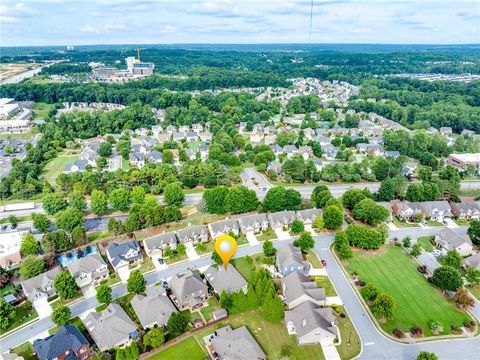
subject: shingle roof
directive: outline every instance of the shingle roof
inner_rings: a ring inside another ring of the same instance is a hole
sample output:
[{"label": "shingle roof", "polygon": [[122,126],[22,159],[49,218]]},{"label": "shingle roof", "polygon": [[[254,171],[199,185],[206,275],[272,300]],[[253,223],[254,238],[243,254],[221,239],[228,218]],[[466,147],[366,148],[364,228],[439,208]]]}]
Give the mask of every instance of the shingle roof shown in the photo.
[{"label": "shingle roof", "polygon": [[97,253],[95,253],[90,255],[83,257],[74,262],[68,264],[67,267],[71,273],[74,277],[81,273],[89,273],[93,271],[102,266],[106,266],[106,264],[102,257]]},{"label": "shingle roof", "polygon": [[293,272],[283,278],[282,279],[282,287],[285,289],[284,294],[288,304],[304,295],[307,295],[314,299],[318,301],[322,301],[326,299],[325,289],[317,287],[316,281],[310,281],[309,277],[304,275],[297,272]]},{"label": "shingle roof", "polygon": [[449,247],[454,248],[455,248],[466,243],[467,244],[472,245],[472,242],[470,238],[467,234],[459,234],[457,233],[453,230],[449,228],[444,228],[439,232],[439,236],[440,236],[442,240],[449,244]]},{"label": "shingle roof", "polygon": [[296,212],[296,216],[299,220],[304,221],[309,220],[313,221],[314,220],[318,217],[322,215],[322,209],[307,209],[303,210],[300,210]]},{"label": "shingle roof", "polygon": [[473,268],[480,269],[480,253],[477,253],[473,255],[468,257],[463,260],[463,264],[469,267]]},{"label": "shingle roof", "polygon": [[258,344],[245,326],[242,326],[234,330],[229,326],[216,330],[216,336],[211,341],[216,353],[220,356],[221,359],[238,360],[247,360],[266,359],[266,356]]},{"label": "shingle roof", "polygon": [[296,219],[296,216],[295,211],[281,211],[279,212],[271,213],[269,216],[272,224],[281,224],[286,225]]},{"label": "shingle roof", "polygon": [[232,219],[226,219],[226,220],[210,223],[211,230],[215,233],[228,233],[230,229],[239,229],[239,225],[236,220]]},{"label": "shingle roof", "polygon": [[285,322],[294,322],[297,337],[302,337],[318,328],[324,329],[338,337],[338,328],[332,325],[332,323],[336,323],[336,318],[334,317],[332,309],[330,307],[322,308],[315,306],[311,301],[306,301],[293,309],[285,312]]},{"label": "shingle roof", "polygon": [[154,323],[161,327],[166,324],[172,313],[177,311],[175,307],[167,296],[165,290],[160,286],[146,288],[146,296],[138,294],[133,297],[131,304],[140,322],[144,328]]},{"label": "shingle roof", "polygon": [[145,248],[146,248],[150,251],[154,249],[160,248],[162,244],[176,244],[177,242],[177,238],[174,232],[169,232],[161,234],[148,238],[143,241]]},{"label": "shingle roof", "polygon": [[213,288],[217,294],[221,294],[224,289],[228,293],[237,292],[246,287],[248,283],[236,269],[233,265],[227,265],[227,270],[222,266],[218,267],[210,266],[204,273],[206,278]]},{"label": "shingle roof", "polygon": [[[107,252],[109,255],[110,260],[113,266],[118,265],[122,260],[125,261],[130,262],[136,259],[144,257],[140,251],[139,243],[135,240],[127,242],[123,243],[113,243],[107,248]],[[127,254],[133,251],[137,251],[138,253],[137,255],[129,258],[125,258]]]},{"label": "shingle roof", "polygon": [[199,236],[206,235],[208,234],[208,230],[206,226],[202,225],[197,225],[195,226],[189,226],[183,229],[177,230],[176,232],[179,239],[181,241],[188,238],[189,239],[194,237],[195,236]]},{"label": "shingle roof", "polygon": [[253,225],[260,223],[268,222],[268,220],[266,214],[251,214],[253,215],[248,215],[240,217],[237,219],[239,224],[242,231],[246,231],[248,228],[253,227]]},{"label": "shingle roof", "polygon": [[[49,360],[54,359],[69,350],[76,353],[83,345],[90,345],[86,339],[76,326],[72,325],[65,325],[60,328],[57,333],[44,339],[38,339],[33,342],[33,346],[37,355],[40,360]],[[74,354],[74,359],[77,359],[76,355]]]},{"label": "shingle roof", "polygon": [[198,273],[190,270],[187,270],[183,275],[177,274],[171,279],[170,284],[171,289],[173,293],[179,301],[183,302],[185,297],[191,294],[199,291],[203,291],[207,292],[208,288],[206,284],[204,284]]},{"label": "shingle roof", "polygon": [[61,272],[59,266],[46,272],[24,281],[21,283],[23,288],[24,293],[26,294],[28,298],[31,298],[35,293],[39,292],[43,292],[43,288],[49,284],[53,283],[53,281],[56,275]]},{"label": "shingle roof", "polygon": [[282,266],[287,266],[293,263],[303,263],[303,260],[300,249],[290,244],[288,244],[279,248],[277,254],[277,259],[278,263]]}]

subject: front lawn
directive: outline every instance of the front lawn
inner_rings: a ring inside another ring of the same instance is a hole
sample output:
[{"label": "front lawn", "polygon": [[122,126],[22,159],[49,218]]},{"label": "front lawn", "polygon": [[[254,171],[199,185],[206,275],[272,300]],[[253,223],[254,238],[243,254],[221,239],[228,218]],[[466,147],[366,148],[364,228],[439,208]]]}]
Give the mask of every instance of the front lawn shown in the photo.
[{"label": "front lawn", "polygon": [[198,255],[202,255],[212,253],[214,250],[214,241],[209,241],[205,243],[200,243],[195,246],[195,251],[196,251]]},{"label": "front lawn", "polygon": [[398,218],[394,217],[393,220],[393,224],[399,228],[417,227],[420,225],[412,223],[408,223],[405,221],[400,221]]},{"label": "front lawn", "polygon": [[191,336],[175,345],[149,358],[153,360],[176,360],[181,359],[198,360],[202,360],[206,358],[206,354],[199,345],[196,340],[195,337]]},{"label": "front lawn", "polygon": [[240,246],[246,244],[248,244],[248,241],[245,235],[243,234],[241,235],[237,238],[236,239],[237,245]]},{"label": "front lawn", "polygon": [[417,242],[425,251],[429,252],[433,251],[433,246],[431,242],[434,238],[433,236],[422,236],[424,237],[419,237],[417,240]]},{"label": "front lawn", "polygon": [[438,226],[442,227],[445,225],[440,222],[432,220],[426,220],[426,224],[429,226],[436,227]]},{"label": "front lawn", "polygon": [[169,256],[171,257],[164,258],[165,263],[168,265],[182,261],[187,259],[189,257],[185,254],[181,256],[177,254],[179,253],[175,253],[174,256]]},{"label": "front lawn", "polygon": [[426,336],[433,335],[429,328],[429,323],[433,321],[440,323],[444,328],[442,335],[450,334],[450,325],[461,327],[464,322],[472,320],[467,314],[459,311],[435,288],[428,283],[424,276],[416,271],[418,264],[398,246],[385,246],[377,252],[355,251],[353,258],[348,260],[347,269],[349,273],[356,272],[361,279],[376,286],[379,290],[392,296],[396,303],[396,318],[380,326],[391,335],[394,328],[400,328],[406,333],[414,326],[421,326]]},{"label": "front lawn", "polygon": [[5,333],[11,330],[21,326],[26,323],[38,317],[38,314],[33,307],[29,301],[26,301],[21,304],[15,308],[15,316],[11,324],[7,328],[2,330],[2,333]]},{"label": "front lawn", "polygon": [[321,264],[320,260],[316,254],[313,250],[310,250],[308,254],[306,256],[306,261],[310,263],[311,264],[313,268],[323,268],[322,264]]},{"label": "front lawn", "polygon": [[475,285],[477,286],[469,287],[471,286],[466,287],[468,291],[470,291],[473,296],[480,301],[480,285]]},{"label": "front lawn", "polygon": [[337,294],[328,276],[315,276],[314,278],[317,284],[318,289],[319,288],[324,288],[326,296],[337,296]]},{"label": "front lawn", "polygon": [[269,228],[267,230],[258,235],[256,235],[257,240],[261,242],[268,240],[272,240],[277,238],[277,236],[273,230]]},{"label": "front lawn", "polygon": [[11,350],[14,354],[15,353],[20,356],[25,360],[37,360],[36,356],[33,355],[34,350],[32,345],[30,342],[26,342]]},{"label": "front lawn", "polygon": [[[336,346],[337,350],[339,354],[342,359],[352,359],[357,356],[360,352],[361,348],[361,343],[360,338],[345,310],[341,305],[338,308],[340,314],[335,314],[338,322],[338,326],[340,333],[341,340],[341,344]],[[340,316],[341,313],[345,314],[345,318]]]},{"label": "front lawn", "polygon": [[470,221],[468,220],[457,219],[453,219],[454,222],[458,225],[464,227],[468,227],[470,225]]}]

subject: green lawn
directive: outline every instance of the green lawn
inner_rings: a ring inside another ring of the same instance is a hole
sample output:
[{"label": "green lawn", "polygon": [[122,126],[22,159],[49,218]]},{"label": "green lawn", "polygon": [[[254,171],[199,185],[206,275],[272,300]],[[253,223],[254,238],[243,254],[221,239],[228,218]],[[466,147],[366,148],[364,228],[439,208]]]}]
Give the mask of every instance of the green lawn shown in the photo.
[{"label": "green lawn", "polygon": [[15,288],[12,284],[8,284],[2,288],[0,288],[0,296],[2,297],[6,295],[15,290]]},{"label": "green lawn", "polygon": [[195,246],[195,249],[198,255],[202,255],[212,253],[214,250],[214,243],[213,241],[209,241],[205,243],[200,243]]},{"label": "green lawn", "polygon": [[177,254],[173,255],[175,256],[168,257],[164,259],[165,263],[168,265],[185,260],[188,258],[186,254],[180,256]]},{"label": "green lawn", "polygon": [[433,250],[433,246],[430,241],[431,240],[435,238],[432,236],[424,236],[418,238],[417,241],[420,245],[425,251],[430,252]]},{"label": "green lawn", "polygon": [[33,110],[33,118],[46,118],[50,110],[54,108],[55,105],[53,104],[49,104],[42,102],[37,102],[34,107]]},{"label": "green lawn", "polygon": [[468,220],[453,219],[453,220],[457,225],[462,226],[468,226],[470,225],[470,221]]},{"label": "green lawn", "polygon": [[21,356],[26,360],[37,360],[36,356],[33,355],[34,350],[32,345],[30,342],[26,342],[11,350],[13,352]]},{"label": "green lawn", "polygon": [[443,325],[444,329],[443,335],[450,334],[450,325],[461,326],[466,321],[472,320],[467,314],[460,312],[436,289],[428,283],[424,277],[416,271],[417,263],[403,252],[402,248],[394,246],[385,246],[378,252],[357,251],[348,262],[347,268],[350,273],[354,272],[358,273],[361,279],[376,286],[382,291],[390,295],[395,299],[397,310],[395,319],[381,325],[386,332],[391,334],[393,329],[398,327],[407,332],[413,326],[418,325],[422,327],[426,336],[433,335],[429,328],[429,322],[436,321]]},{"label": "green lawn", "polygon": [[430,226],[436,227],[437,226],[443,226],[445,225],[440,222],[431,220],[426,220],[427,225]]},{"label": "green lawn", "polygon": [[52,184],[54,184],[56,179],[59,175],[63,173],[65,166],[73,163],[77,160],[78,156],[76,155],[66,155],[60,154],[48,162],[45,166],[41,174],[41,176],[48,180]]},{"label": "green lawn", "polygon": [[116,273],[112,274],[110,274],[108,279],[101,282],[107,284],[108,286],[112,286],[121,282],[121,280],[118,274]]},{"label": "green lawn", "polygon": [[467,290],[471,292],[473,296],[475,296],[479,301],[480,299],[480,285],[476,285],[478,286],[468,287],[467,286]]},{"label": "green lawn", "polygon": [[209,304],[208,306],[201,309],[200,311],[204,317],[206,321],[209,321],[212,317],[213,312],[221,308],[220,304],[219,303],[215,297],[211,297],[209,300]]},{"label": "green lawn", "polygon": [[15,308],[15,316],[12,323],[5,329],[2,329],[2,333],[5,333],[26,323],[38,317],[37,312],[33,308],[30,302],[26,301],[25,302],[16,307]]},{"label": "green lawn", "polygon": [[243,257],[234,259],[231,262],[235,267],[248,282],[252,281],[253,273],[260,269],[262,264],[266,257],[262,254],[258,254],[250,257],[252,261],[251,265],[247,260],[247,257]]},{"label": "green lawn", "polygon": [[169,348],[149,358],[153,360],[177,360],[181,359],[196,360],[202,360],[206,358],[206,354],[199,345],[194,337],[192,336]]},{"label": "green lawn", "polygon": [[121,162],[121,169],[125,171],[131,170],[130,169],[129,160],[122,157]]},{"label": "green lawn", "polygon": [[90,242],[99,240],[104,239],[110,236],[111,235],[109,231],[107,230],[103,230],[105,231],[102,231],[90,233],[87,236],[87,242]]},{"label": "green lawn", "polygon": [[261,242],[263,241],[276,239],[277,237],[277,236],[273,230],[269,228],[265,231],[261,233],[263,234],[256,235],[257,240]]},{"label": "green lawn", "polygon": [[339,331],[340,329],[341,344],[337,346],[337,350],[339,354],[342,359],[352,359],[360,353],[361,347],[361,342],[359,336],[354,327],[353,324],[342,306],[339,306],[338,308],[340,312],[348,316],[343,318],[337,314],[336,315]]},{"label": "green lawn", "polygon": [[244,236],[243,234],[239,236],[236,240],[238,246],[245,245],[243,244],[248,244],[248,241],[245,235]]},{"label": "green lawn", "polygon": [[296,346],[296,336],[289,335],[283,321],[273,322],[264,320],[260,311],[254,311],[230,317],[227,319],[203,330],[196,332],[194,336],[205,350],[205,344],[202,338],[211,334],[217,329],[229,325],[235,328],[245,325],[256,340],[262,349],[266,354],[269,360],[276,360],[281,358],[280,354],[283,346],[290,346],[292,353],[288,358],[291,360],[308,360],[315,359],[317,360],[324,359],[323,353],[320,345],[308,346]]},{"label": "green lawn", "polygon": [[315,276],[314,278],[317,284],[318,289],[319,288],[324,288],[326,296],[337,296],[337,294],[328,276]]},{"label": "green lawn", "polygon": [[321,264],[320,260],[314,251],[311,250],[306,256],[306,260],[314,267],[312,268],[323,268],[322,264]]},{"label": "green lawn", "polygon": [[417,227],[419,227],[419,225],[411,223],[408,223],[404,221],[400,221],[398,218],[394,217],[393,220],[394,225],[400,228]]}]

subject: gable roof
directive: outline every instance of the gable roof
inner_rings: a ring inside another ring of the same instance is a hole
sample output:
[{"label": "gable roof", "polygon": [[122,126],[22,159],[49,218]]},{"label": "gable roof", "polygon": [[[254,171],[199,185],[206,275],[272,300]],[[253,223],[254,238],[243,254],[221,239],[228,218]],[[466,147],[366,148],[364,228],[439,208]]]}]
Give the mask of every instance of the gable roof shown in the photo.
[{"label": "gable roof", "polygon": [[102,257],[97,253],[95,253],[90,255],[83,257],[74,262],[68,264],[67,267],[71,274],[75,277],[82,273],[90,273],[95,270],[103,266],[106,266],[106,264]]},{"label": "gable roof", "polygon": [[[111,243],[109,247],[107,248],[107,252],[109,256],[110,261],[114,267],[122,261],[129,262],[139,258],[144,257],[140,251],[139,243],[135,240],[127,242],[123,243]],[[126,255],[131,251],[137,251],[138,254],[132,257],[127,258]]]},{"label": "gable roof", "polygon": [[[44,339],[38,339],[33,342],[33,346],[37,355],[40,360],[48,360],[57,358],[60,355],[70,350],[76,353],[82,346],[90,344],[76,326],[72,325],[64,325],[53,335],[51,335]],[[76,355],[75,353],[73,359],[77,359]]]},{"label": "gable roof", "polygon": [[477,253],[464,259],[462,263],[467,266],[473,268],[480,269],[480,252],[478,253]]},{"label": "gable roof", "polygon": [[166,233],[160,234],[143,240],[144,246],[146,248],[150,251],[154,249],[160,248],[162,244],[176,244],[177,242],[177,238],[174,232],[170,232]]},{"label": "gable roof", "polygon": [[50,284],[52,284],[54,279],[57,274],[61,272],[59,267],[55,267],[55,268],[24,281],[21,284],[23,288],[24,293],[30,298],[38,292],[43,292],[43,289]]},{"label": "gable roof", "polygon": [[155,286],[146,288],[146,296],[138,294],[134,296],[131,301],[131,305],[135,312],[140,322],[144,328],[155,322],[159,327],[165,325],[168,321],[172,313],[177,311],[175,307],[167,296],[165,290],[160,286]]},{"label": "gable roof", "polygon": [[184,297],[190,294],[200,291],[208,291],[208,288],[206,284],[204,284],[198,273],[193,271],[189,269],[183,274],[177,274],[171,279],[170,283],[170,287],[173,293],[179,301],[183,301]]},{"label": "gable roof", "polygon": [[269,214],[270,219],[272,224],[279,224],[277,223],[285,224],[289,223],[296,219],[296,216],[295,211],[279,211],[281,212],[277,212]]},{"label": "gable roof", "polygon": [[326,299],[325,289],[317,287],[316,281],[311,281],[309,277],[302,274],[298,272],[293,272],[288,275],[282,278],[282,286],[285,290],[284,289],[284,294],[288,304],[304,295],[306,295],[318,301],[322,301]]},{"label": "gable roof", "polygon": [[248,215],[240,217],[237,219],[241,229],[244,231],[249,228],[256,224],[261,223],[267,222],[268,224],[268,220],[266,214],[251,214],[253,215]]},{"label": "gable roof", "polygon": [[82,321],[100,350],[105,351],[130,338],[131,334],[137,330],[136,326],[126,313],[121,306],[115,303],[111,303],[106,309],[100,312],[92,312]]},{"label": "gable roof", "polygon": [[209,225],[214,233],[224,233],[228,234],[231,228],[232,229],[239,229],[239,226],[237,220],[233,219],[226,219],[226,220],[210,223]]},{"label": "gable roof", "polygon": [[277,254],[277,259],[278,263],[282,266],[287,266],[293,263],[304,263],[302,256],[301,251],[299,248],[295,247],[291,244],[287,244],[279,248]]},{"label": "gable roof", "polygon": [[180,229],[176,231],[178,237],[180,241],[183,239],[188,238],[192,238],[196,236],[199,236],[208,235],[208,230],[206,226],[202,225],[197,225],[193,226],[189,226],[183,229]]},{"label": "gable roof", "polygon": [[443,228],[439,233],[440,238],[450,246],[448,247],[455,248],[464,244],[467,244],[471,246],[473,245],[471,240],[469,236],[466,234],[460,234],[456,233],[453,229],[449,228]]},{"label": "gable roof", "polygon": [[296,212],[296,218],[302,221],[310,220],[312,221],[316,219],[318,217],[322,215],[322,209],[312,209],[314,208],[310,209],[300,210]]},{"label": "gable roof", "polygon": [[311,301],[306,301],[293,309],[285,312],[285,322],[294,322],[297,337],[302,337],[319,328],[329,332],[338,337],[338,328],[332,325],[332,323],[336,323],[336,319],[331,308],[330,307],[322,308],[315,306]]},{"label": "gable roof", "polygon": [[245,288],[248,284],[246,280],[242,276],[236,269],[233,265],[228,265],[226,271],[223,266],[216,267],[210,266],[204,273],[206,278],[213,288],[217,294],[221,294],[224,290],[228,293],[237,292]]},{"label": "gable roof", "polygon": [[247,360],[266,359],[266,355],[255,340],[248,330],[245,325],[233,330],[229,325],[216,331],[216,336],[211,341],[214,351],[218,354],[221,359],[238,360]]}]

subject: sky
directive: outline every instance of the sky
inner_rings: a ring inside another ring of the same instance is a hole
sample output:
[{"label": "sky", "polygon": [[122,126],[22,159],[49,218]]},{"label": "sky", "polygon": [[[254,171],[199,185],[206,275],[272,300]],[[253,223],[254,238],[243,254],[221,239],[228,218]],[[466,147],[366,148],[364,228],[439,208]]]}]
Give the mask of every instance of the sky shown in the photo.
[{"label": "sky", "polygon": [[[309,43],[311,0],[288,1],[278,0],[218,0],[212,1],[170,0],[0,0],[0,46],[57,45],[119,44],[240,43],[254,44],[267,43]],[[480,0],[314,0],[311,43],[368,43],[401,44],[480,44]]]}]

